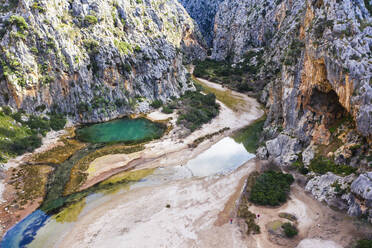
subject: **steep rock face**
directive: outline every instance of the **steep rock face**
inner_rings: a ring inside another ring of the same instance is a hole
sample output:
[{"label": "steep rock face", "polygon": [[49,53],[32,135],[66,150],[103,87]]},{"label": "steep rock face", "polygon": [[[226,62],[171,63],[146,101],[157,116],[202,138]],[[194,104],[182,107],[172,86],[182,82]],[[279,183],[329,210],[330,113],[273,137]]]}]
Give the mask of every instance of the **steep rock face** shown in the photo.
[{"label": "steep rock face", "polygon": [[327,143],[327,139],[316,139],[322,137],[327,137],[325,127],[329,126],[329,122],[337,118],[337,114],[342,113],[341,107],[351,115],[356,122],[358,132],[371,140],[372,136],[372,89],[370,83],[372,69],[370,65],[372,38],[371,16],[363,1],[336,1],[332,0],[316,1],[305,0],[297,1],[284,0],[280,1],[239,0],[222,2],[215,19],[215,36],[212,57],[218,60],[229,58],[236,62],[240,61],[250,49],[260,47],[264,48],[263,63],[257,77],[267,84],[265,90],[268,97],[263,98],[269,109],[268,123],[281,125],[308,144],[312,138],[318,143]]},{"label": "steep rock face", "polygon": [[[215,34],[212,57],[217,60],[229,60],[234,66],[249,65],[259,66],[257,71],[252,73],[246,83],[255,83],[250,87],[262,88],[259,98],[268,110],[263,136],[266,141],[265,146],[258,149],[258,157],[272,160],[281,166],[290,164],[299,159],[297,165],[308,167],[314,158],[325,157],[336,165],[352,166],[363,174],[357,179],[352,176],[338,175],[330,173],[324,175],[310,174],[311,179],[306,187],[317,199],[326,201],[330,205],[346,210],[350,215],[357,216],[364,214],[372,220],[372,211],[369,205],[369,191],[361,189],[370,187],[370,179],[365,172],[370,171],[372,135],[372,79],[371,52],[372,44],[371,7],[370,1],[302,0],[297,1],[287,0],[233,0],[223,2],[220,6],[215,18]],[[262,56],[256,52],[253,60],[250,55],[255,51],[262,51]],[[346,118],[351,125],[341,124]]]},{"label": "steep rock face", "polygon": [[76,0],[72,1],[62,0],[42,0],[34,1],[20,0],[7,2],[1,12],[2,27],[0,45],[1,54],[0,59],[0,103],[35,113],[35,108],[67,113],[74,119],[83,122],[94,122],[106,120],[135,111],[143,111],[154,98],[164,100],[172,96],[179,96],[183,91],[194,88],[188,81],[185,69],[181,61],[205,57],[205,51],[198,41],[202,39],[192,20],[181,5],[176,1],[133,0],[129,1],[119,0],[102,1],[98,0]]},{"label": "steep rock face", "polygon": [[200,30],[209,46],[212,46],[213,37],[214,21],[216,13],[220,4],[224,0],[178,0],[183,5],[190,15],[197,23],[200,29]]},{"label": "steep rock face", "polygon": [[[221,4],[215,17],[215,23],[212,59],[221,60],[231,57],[236,61],[249,49],[255,47],[261,47],[270,39],[269,35],[274,31],[277,18],[283,18],[283,13],[276,13],[282,8],[277,5],[275,0],[262,1],[256,0],[245,0],[241,1],[237,0],[225,1]],[[282,15],[277,17],[277,14],[281,14]],[[294,3],[296,6],[300,4]]]}]

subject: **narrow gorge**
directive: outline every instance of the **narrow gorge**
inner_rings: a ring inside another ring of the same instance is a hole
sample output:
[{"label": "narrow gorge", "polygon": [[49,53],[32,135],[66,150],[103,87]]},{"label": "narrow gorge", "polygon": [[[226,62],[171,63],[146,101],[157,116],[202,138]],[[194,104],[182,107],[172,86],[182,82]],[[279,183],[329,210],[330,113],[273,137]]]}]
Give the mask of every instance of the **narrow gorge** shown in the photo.
[{"label": "narrow gorge", "polygon": [[372,247],[372,1],[363,0],[96,0],[0,0],[0,219],[1,247],[223,247],[276,248],[282,247],[357,248]]}]

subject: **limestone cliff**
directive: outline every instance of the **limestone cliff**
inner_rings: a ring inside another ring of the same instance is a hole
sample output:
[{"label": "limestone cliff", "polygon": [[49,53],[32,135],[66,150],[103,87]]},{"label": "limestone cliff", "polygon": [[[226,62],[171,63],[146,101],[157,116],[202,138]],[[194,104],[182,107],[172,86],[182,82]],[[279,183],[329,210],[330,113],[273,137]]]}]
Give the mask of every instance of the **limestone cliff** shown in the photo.
[{"label": "limestone cliff", "polygon": [[220,4],[224,0],[178,0],[183,5],[190,15],[197,23],[204,38],[210,47],[212,45],[213,41],[214,20]]},{"label": "limestone cliff", "polygon": [[[309,113],[321,115],[327,111],[317,111],[314,103],[320,101],[314,101],[319,91],[325,98],[337,100],[345,110],[352,115],[357,124],[357,130],[364,136],[372,138],[372,120],[371,55],[372,37],[371,16],[365,5],[368,1],[303,0],[299,1],[283,0],[275,0],[261,1],[252,0],[240,1],[223,1],[215,18],[215,35],[212,58],[219,60],[231,58],[235,63],[242,59],[247,52],[253,48],[264,49],[263,62],[258,75],[265,82],[269,98],[263,99],[270,110],[269,119],[270,123],[274,120],[301,137],[310,121],[301,121],[302,118],[308,118]],[[336,98],[327,97],[336,93]],[[325,124],[327,117],[320,121]]]},{"label": "limestone cliff", "polygon": [[72,0],[1,0],[0,9],[0,105],[7,105],[30,112],[45,111],[53,111],[67,113],[72,119],[82,122],[94,122],[106,120],[135,111],[142,111],[148,108],[148,103],[156,99],[165,100],[172,96],[178,96],[184,91],[193,87],[188,81],[183,61],[205,57],[205,51],[201,44],[202,39],[197,27],[182,6],[175,0],[156,1],[152,0]]},{"label": "limestone cliff", "polygon": [[[263,135],[264,143],[257,151],[259,157],[272,160],[281,166],[299,165],[315,171],[310,173],[307,188],[318,199],[323,199],[318,195],[328,191],[332,196],[328,204],[347,210],[350,215],[360,216],[364,215],[372,221],[372,210],[369,195],[350,190],[350,183],[357,178],[352,172],[363,175],[372,169],[372,84],[371,50],[372,46],[372,21],[371,14],[372,6],[370,1],[353,0],[269,0],[265,1],[253,0],[232,0],[221,3],[215,18],[215,28],[212,58],[216,60],[227,60],[236,68],[254,65],[254,72],[244,79],[259,95],[260,101],[267,107],[267,118]],[[372,181],[365,175],[362,180],[355,180],[352,188],[372,187]],[[329,170],[344,177],[331,174],[321,175]]]}]

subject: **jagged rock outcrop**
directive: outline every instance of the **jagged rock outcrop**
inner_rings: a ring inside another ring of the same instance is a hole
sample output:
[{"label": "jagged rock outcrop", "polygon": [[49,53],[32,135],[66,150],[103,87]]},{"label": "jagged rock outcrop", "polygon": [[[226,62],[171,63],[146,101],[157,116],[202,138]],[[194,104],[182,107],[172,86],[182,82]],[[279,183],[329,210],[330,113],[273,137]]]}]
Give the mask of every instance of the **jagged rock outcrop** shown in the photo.
[{"label": "jagged rock outcrop", "polygon": [[350,216],[360,216],[362,213],[360,206],[353,194],[349,192],[350,186],[355,178],[354,174],[344,177],[338,176],[330,172],[326,173],[328,174],[318,176],[314,176],[306,185],[305,190],[309,192],[319,201],[323,201],[327,203],[327,205],[334,207],[341,210],[346,210]]},{"label": "jagged rock outcrop", "polygon": [[2,28],[0,34],[0,103],[35,113],[39,110],[62,112],[81,122],[96,122],[110,119],[136,111],[145,111],[148,107],[148,103],[156,99],[165,100],[172,96],[178,96],[188,89],[192,89],[193,85],[189,83],[183,62],[205,57],[206,53],[200,42],[202,39],[194,22],[180,4],[175,0],[162,2],[151,0],[111,0],[107,1],[97,0],[76,0],[72,1],[40,0],[31,1],[20,0],[18,1],[5,1],[1,10]]},{"label": "jagged rock outcrop", "polygon": [[197,23],[199,27],[202,34],[209,46],[212,46],[213,41],[214,29],[214,24],[215,16],[217,12],[219,6],[224,0],[178,0],[183,5],[190,15]]},{"label": "jagged rock outcrop", "polygon": [[267,149],[268,153],[274,160],[274,162],[280,166],[284,166],[289,165],[293,162],[297,160],[298,156],[297,155],[301,150],[301,146],[298,140],[289,136],[284,134],[280,134],[279,136],[274,139],[267,141],[266,144]]},{"label": "jagged rock outcrop", "polygon": [[367,207],[372,209],[372,172],[368,172],[359,176],[351,185],[351,192],[364,199],[365,200],[365,204]]}]

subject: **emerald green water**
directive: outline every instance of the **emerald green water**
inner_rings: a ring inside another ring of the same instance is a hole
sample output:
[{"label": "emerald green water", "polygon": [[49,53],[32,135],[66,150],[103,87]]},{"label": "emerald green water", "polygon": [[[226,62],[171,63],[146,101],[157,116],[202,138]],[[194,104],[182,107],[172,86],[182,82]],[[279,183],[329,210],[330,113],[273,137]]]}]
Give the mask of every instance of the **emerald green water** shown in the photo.
[{"label": "emerald green water", "polygon": [[133,142],[137,142],[159,138],[162,136],[165,130],[165,125],[157,123],[152,122],[144,118],[132,119],[124,118],[108,122],[96,124],[78,129],[76,133],[78,139],[85,142],[96,143],[126,142],[132,143]]}]

